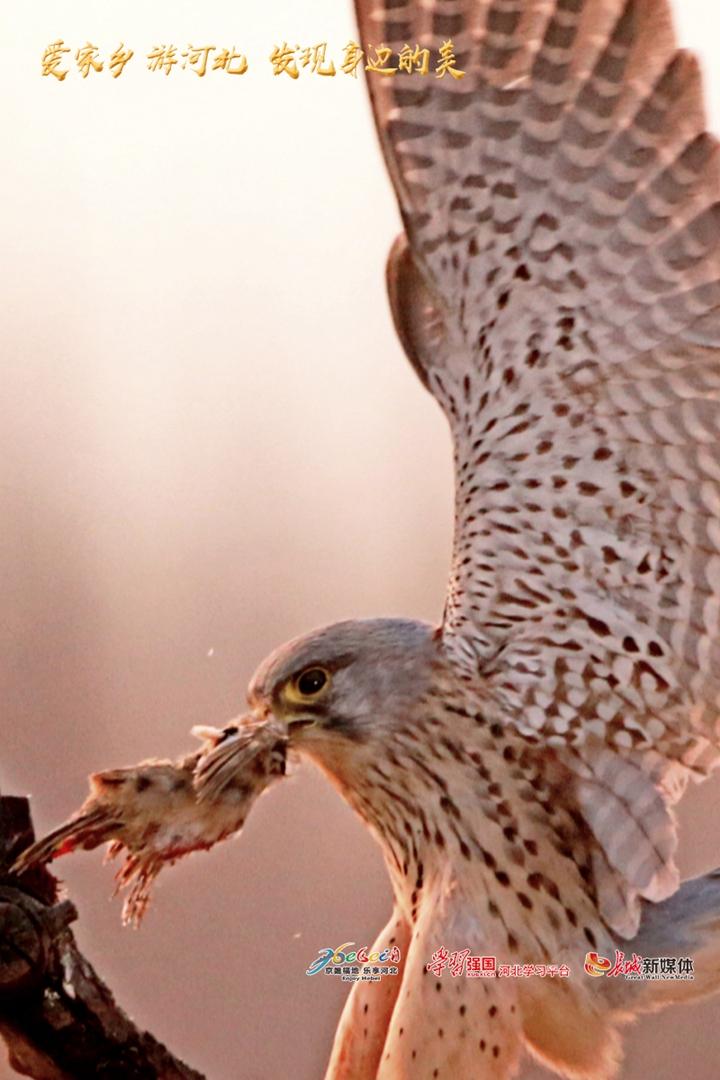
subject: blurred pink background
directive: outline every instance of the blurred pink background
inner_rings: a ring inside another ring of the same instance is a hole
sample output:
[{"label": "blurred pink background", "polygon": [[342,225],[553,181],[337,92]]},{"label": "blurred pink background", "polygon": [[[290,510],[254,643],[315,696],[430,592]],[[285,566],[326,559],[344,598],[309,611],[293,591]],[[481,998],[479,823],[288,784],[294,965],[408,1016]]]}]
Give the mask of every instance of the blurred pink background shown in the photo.
[{"label": "blurred pink background", "polygon": [[[262,5],[111,2],[39,0],[1,15],[4,157],[0,187],[3,358],[0,412],[2,717],[0,721],[0,790],[30,795],[39,832],[57,824],[84,799],[88,771],[185,751],[193,723],[222,723],[243,709],[246,681],[265,654],[283,640],[319,624],[348,616],[399,614],[439,620],[451,538],[451,466],[444,420],[405,362],[393,333],[384,293],[384,259],[399,222],[375,140],[362,78],[273,78],[266,57],[275,44],[327,42],[337,61],[355,29],[350,4],[318,0],[310,10],[272,0]],[[139,932],[121,929],[119,903],[110,903],[111,873],[95,852],[65,861],[62,874],[80,910],[79,942],[135,1019],[214,1080],[312,1080],[321,1076],[346,988],[336,979],[303,974],[320,947],[371,942],[389,913],[390,893],[381,859],[369,835],[317,773],[305,767],[260,802],[241,838],[163,874],[151,914]],[[624,1078],[716,1080],[720,1050],[720,1000],[645,1020],[628,1036]],[[241,78],[176,70],[168,77],[146,71],[145,53],[159,43],[236,46],[250,56],[250,71]],[[720,863],[717,783],[691,793],[683,809],[683,872],[696,873]],[[63,83],[40,76],[40,56],[57,37],[75,50],[90,40],[106,58],[122,40],[136,54],[120,78],[72,71]],[[684,0],[680,23],[684,44],[709,47],[710,98],[717,102],[720,13],[709,0]],[[0,1049],[0,1076],[10,1075]]]}]

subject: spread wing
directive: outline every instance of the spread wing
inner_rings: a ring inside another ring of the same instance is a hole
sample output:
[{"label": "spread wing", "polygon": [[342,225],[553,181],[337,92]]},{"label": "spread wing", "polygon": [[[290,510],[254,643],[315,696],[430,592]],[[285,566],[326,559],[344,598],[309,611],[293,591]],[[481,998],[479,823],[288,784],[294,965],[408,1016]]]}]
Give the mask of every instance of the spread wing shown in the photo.
[{"label": "spread wing", "polygon": [[505,718],[527,735],[570,756],[580,778],[576,795],[612,869],[654,900],[674,889],[674,827],[668,809],[689,770],[705,774],[717,758],[720,691],[720,403],[720,215],[717,143],[706,132],[697,62],[677,48],[665,0],[357,0],[362,43],[452,49],[463,75],[406,73],[367,76],[374,113],[406,231],[391,253],[388,275],[395,326],[416,369],[449,418],[454,440],[456,471],[456,536],[443,639],[460,666],[492,690]]}]

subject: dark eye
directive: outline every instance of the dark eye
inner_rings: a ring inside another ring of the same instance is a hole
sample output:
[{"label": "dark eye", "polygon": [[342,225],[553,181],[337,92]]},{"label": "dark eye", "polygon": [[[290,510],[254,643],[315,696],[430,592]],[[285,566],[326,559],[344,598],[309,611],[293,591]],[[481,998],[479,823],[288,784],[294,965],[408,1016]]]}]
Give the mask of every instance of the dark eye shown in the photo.
[{"label": "dark eye", "polygon": [[328,674],[323,668],[315,667],[306,670],[299,675],[296,680],[296,687],[300,694],[305,697],[311,697],[315,696],[323,690],[328,681]]}]

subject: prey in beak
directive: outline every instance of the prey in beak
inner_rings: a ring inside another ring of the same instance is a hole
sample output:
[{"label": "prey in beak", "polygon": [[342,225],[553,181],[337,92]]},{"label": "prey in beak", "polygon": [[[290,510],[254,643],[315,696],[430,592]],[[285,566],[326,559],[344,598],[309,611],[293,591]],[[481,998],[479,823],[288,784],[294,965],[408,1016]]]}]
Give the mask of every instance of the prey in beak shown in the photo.
[{"label": "prey in beak", "polygon": [[77,849],[92,849],[107,842],[107,858],[124,857],[116,876],[115,894],[128,888],[122,915],[124,923],[138,926],[147,910],[153,883],[161,869],[193,851],[204,850],[240,831],[255,800],[270,785],[285,774],[287,731],[275,719],[262,720],[250,715],[225,728],[197,727],[192,732],[203,742],[200,750],[175,761],[148,760],[135,766],[94,773],[89,777],[90,795],[71,819],[23,851],[11,871],[18,874]]},{"label": "prey in beak", "polygon": [[261,790],[266,786],[266,779],[285,774],[289,726],[282,724],[271,715],[261,716],[251,713],[220,730],[197,727],[192,729],[193,734],[207,741],[206,750],[200,755],[194,771],[193,782],[198,802],[202,805],[214,805],[226,798],[229,791],[262,785]]}]

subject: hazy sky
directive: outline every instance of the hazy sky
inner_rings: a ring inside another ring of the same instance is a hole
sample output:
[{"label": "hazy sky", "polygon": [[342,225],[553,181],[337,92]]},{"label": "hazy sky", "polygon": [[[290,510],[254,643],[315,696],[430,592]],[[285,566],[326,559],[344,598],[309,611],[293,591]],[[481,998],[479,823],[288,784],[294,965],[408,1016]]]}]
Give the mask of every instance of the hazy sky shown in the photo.
[{"label": "hazy sky", "polygon": [[[37,0],[0,8],[3,157],[0,192],[3,365],[0,398],[0,589],[3,713],[0,723],[0,788],[32,795],[36,824],[44,831],[80,804],[90,770],[184,751],[192,724],[222,722],[242,710],[247,679],[269,648],[315,625],[350,615],[403,614],[435,620],[441,615],[451,527],[451,469],[444,421],[409,369],[393,336],[382,270],[399,221],[375,141],[362,78],[273,78],[266,55],[285,40],[311,45],[325,40],[337,59],[355,30],[349,3],[321,0],[313,4],[88,0]],[[120,927],[118,904],[108,904],[112,874],[96,853],[69,860],[64,876],[81,911],[79,941],[135,1018],[215,1080],[312,1080],[321,1073],[344,992],[333,978],[307,980],[305,969],[322,946],[371,941],[389,913],[389,891],[380,857],[365,831],[325,783],[308,769],[262,800],[242,839],[167,873],[147,923],[137,935]],[[718,1003],[644,1020],[628,1042],[627,1078],[716,1078],[720,1047]],[[148,73],[144,56],[156,45],[236,47],[250,57],[245,76]],[[720,101],[720,8],[711,0],[677,3],[681,40],[703,54],[714,126]],[[719,863],[717,836],[695,827],[706,815],[717,821],[717,790],[690,796],[684,870],[693,873]],[[105,71],[80,78],[71,57],[87,41],[106,59],[121,42],[136,54],[118,80]],[[64,82],[40,75],[40,59],[48,43],[60,38],[72,49]]]}]

